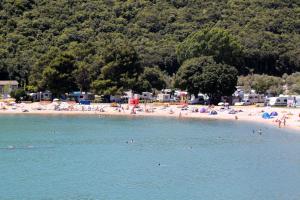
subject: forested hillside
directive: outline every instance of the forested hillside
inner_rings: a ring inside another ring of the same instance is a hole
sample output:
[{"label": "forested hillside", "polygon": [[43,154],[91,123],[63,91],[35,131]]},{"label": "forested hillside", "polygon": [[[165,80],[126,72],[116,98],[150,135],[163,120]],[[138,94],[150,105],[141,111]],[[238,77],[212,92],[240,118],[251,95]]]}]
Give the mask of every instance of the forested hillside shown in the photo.
[{"label": "forested hillside", "polygon": [[234,66],[240,74],[254,73],[280,76],[285,73],[289,74],[300,70],[300,0],[294,0],[147,0],[1,0],[0,5],[0,79],[15,79],[33,90],[50,88],[57,93],[78,89],[88,90],[92,87],[96,91],[103,93],[116,92],[125,87],[130,88],[144,87],[142,89],[164,87],[181,66],[185,60],[198,56],[213,56],[214,62]]}]

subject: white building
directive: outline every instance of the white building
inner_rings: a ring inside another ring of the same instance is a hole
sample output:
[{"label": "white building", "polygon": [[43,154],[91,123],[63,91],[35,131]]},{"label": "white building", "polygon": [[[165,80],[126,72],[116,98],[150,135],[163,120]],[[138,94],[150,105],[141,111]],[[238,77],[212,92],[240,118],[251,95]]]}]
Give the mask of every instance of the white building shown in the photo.
[{"label": "white building", "polygon": [[17,89],[18,89],[18,82],[14,80],[2,80],[4,81],[0,81],[0,95],[8,96],[11,92]]}]

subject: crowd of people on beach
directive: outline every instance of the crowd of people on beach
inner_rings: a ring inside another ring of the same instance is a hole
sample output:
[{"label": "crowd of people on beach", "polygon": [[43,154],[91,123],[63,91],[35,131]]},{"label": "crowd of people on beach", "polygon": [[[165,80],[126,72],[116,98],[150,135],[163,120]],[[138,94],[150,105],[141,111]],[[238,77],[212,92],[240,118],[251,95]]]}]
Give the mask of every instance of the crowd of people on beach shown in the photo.
[{"label": "crowd of people on beach", "polygon": [[[185,117],[198,118],[228,119],[266,122],[276,124],[280,128],[289,126],[299,128],[300,126],[300,110],[296,108],[279,108],[263,107],[263,108],[252,106],[210,106],[194,105],[182,104],[178,105],[160,104],[150,103],[152,104],[139,104],[135,105],[114,103],[83,105],[73,102],[39,102],[26,104],[24,103],[16,104],[18,103],[6,103],[0,102],[0,113],[23,113],[27,112],[37,114],[35,113],[54,114],[58,113],[65,114],[88,114],[111,115],[123,115],[164,116],[171,116],[181,118]],[[265,119],[264,115],[268,116]]]}]

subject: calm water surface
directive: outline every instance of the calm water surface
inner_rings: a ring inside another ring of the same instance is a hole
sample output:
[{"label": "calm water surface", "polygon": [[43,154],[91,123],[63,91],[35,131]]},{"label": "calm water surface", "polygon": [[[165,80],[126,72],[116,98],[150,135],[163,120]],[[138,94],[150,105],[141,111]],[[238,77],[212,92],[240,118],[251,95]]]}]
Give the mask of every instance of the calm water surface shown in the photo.
[{"label": "calm water surface", "polygon": [[[267,126],[239,122],[180,120],[159,118],[128,118],[108,117],[100,118],[96,117],[30,116],[0,116],[0,199],[15,200],[60,200],[103,199],[138,200],[142,199],[153,200],[197,200],[201,199],[232,200],[295,200],[300,198],[300,135]],[[263,129],[263,135],[253,134],[252,129]]]}]

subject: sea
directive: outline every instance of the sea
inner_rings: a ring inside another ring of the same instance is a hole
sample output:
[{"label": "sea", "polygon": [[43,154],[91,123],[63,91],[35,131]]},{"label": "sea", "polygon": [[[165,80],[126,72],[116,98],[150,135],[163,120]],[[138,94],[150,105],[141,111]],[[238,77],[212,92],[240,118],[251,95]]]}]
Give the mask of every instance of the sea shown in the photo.
[{"label": "sea", "polygon": [[290,131],[266,125],[236,121],[206,120],[193,120],[169,118],[145,117],[105,117],[96,115],[92,116],[66,116],[56,115],[50,116],[28,115],[0,115],[0,199],[7,200],[146,200],[294,200],[300,199],[300,134],[294,131]]}]

